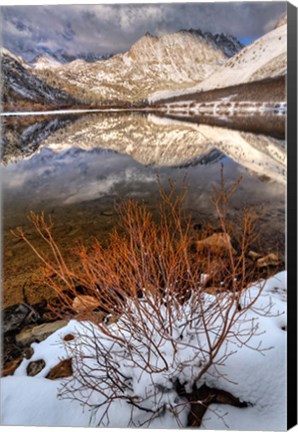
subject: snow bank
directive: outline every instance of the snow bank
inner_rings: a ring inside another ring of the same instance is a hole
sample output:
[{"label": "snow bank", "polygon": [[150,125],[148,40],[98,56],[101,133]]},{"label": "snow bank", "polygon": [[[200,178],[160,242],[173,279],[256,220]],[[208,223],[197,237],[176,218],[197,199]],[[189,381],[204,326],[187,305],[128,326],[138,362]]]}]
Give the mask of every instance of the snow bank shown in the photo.
[{"label": "snow bank", "polygon": [[[259,337],[255,337],[250,344],[255,349],[260,342],[266,350],[261,356],[256,350],[247,348],[239,349],[236,355],[230,357],[222,368],[227,375],[224,380],[213,380],[211,376],[206,380],[211,387],[222,388],[232,393],[241,400],[249,401],[254,405],[245,409],[241,409],[228,406],[213,406],[214,411],[210,411],[204,420],[204,427],[208,429],[223,429],[223,422],[220,416],[225,415],[224,420],[230,429],[245,430],[286,430],[286,424],[286,292],[285,288],[286,272],[282,272],[267,281],[262,294],[255,305],[255,313],[266,307],[271,307],[270,316],[259,317]],[[247,295],[256,295],[257,286],[251,288]]]},{"label": "snow bank", "polygon": [[[249,332],[251,323],[257,324],[258,331],[249,342],[249,347],[232,338],[221,350],[231,354],[225,359],[225,363],[210,369],[203,377],[203,381],[210,387],[226,390],[238,398],[251,404],[248,408],[237,408],[226,405],[211,405],[203,418],[202,428],[215,429],[223,429],[227,427],[231,429],[280,430],[286,429],[286,272],[281,272],[267,281],[253,308],[236,325]],[[29,360],[24,359],[14,375],[1,380],[2,425],[55,426],[96,426],[102,417],[105,406],[96,410],[94,417],[88,407],[80,405],[77,401],[62,399],[58,397],[64,386],[71,382],[69,378],[53,381],[45,378],[50,369],[62,359],[69,357],[69,347],[79,336],[72,341],[64,342],[63,338],[68,334],[81,334],[82,343],[87,332],[91,331],[94,337],[102,339],[103,347],[112,342],[90,323],[80,323],[71,320],[67,326],[57,331],[43,342],[32,344],[34,351],[33,357]],[[134,408],[124,401],[114,400],[109,408],[109,423],[100,423],[101,426],[124,427],[128,425],[133,415],[135,424],[141,424],[147,414]],[[168,411],[162,416],[156,417],[149,427],[162,428],[177,428],[176,418]],[[26,377],[26,369],[29,362],[43,358],[47,365],[36,377]],[[149,376],[136,370],[133,375],[139,379],[135,384],[140,394],[145,390]],[[248,288],[240,301],[243,306],[259,292],[260,282]],[[90,392],[90,405],[102,402],[103,396],[95,392]],[[188,409],[185,405],[179,416],[180,426],[186,425]],[[169,394],[163,396],[173,403],[177,402],[169,383]],[[192,355],[191,350],[185,348],[181,355],[186,359]],[[171,351],[169,345],[163,349],[164,355],[169,356]],[[126,366],[124,361],[120,366],[122,371],[129,367],[129,358]],[[92,347],[85,347],[85,353],[92,352]],[[163,386],[163,374],[157,377]],[[208,296],[205,301],[212,301],[212,296]],[[259,351],[260,346],[264,351]]]},{"label": "snow bank", "polygon": [[83,410],[79,403],[62,400],[58,400],[57,395],[61,382],[48,380],[43,378],[20,376],[11,376],[1,380],[1,393],[2,419],[1,424],[19,426],[27,425],[42,426],[88,426],[90,413]]}]

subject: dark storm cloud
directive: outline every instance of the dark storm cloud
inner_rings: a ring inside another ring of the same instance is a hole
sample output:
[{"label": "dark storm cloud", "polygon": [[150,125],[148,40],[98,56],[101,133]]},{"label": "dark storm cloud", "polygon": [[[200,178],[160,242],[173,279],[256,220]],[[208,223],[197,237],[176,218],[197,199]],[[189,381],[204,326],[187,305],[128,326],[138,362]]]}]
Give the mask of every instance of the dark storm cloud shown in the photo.
[{"label": "dark storm cloud", "polygon": [[250,40],[260,36],[270,30],[278,19],[286,12],[286,2],[276,2],[244,3],[192,3],[92,5],[28,6],[2,7],[3,46],[27,58],[47,49],[53,51],[61,49],[71,54],[75,54],[83,52],[92,52],[97,54],[114,53],[126,50],[147,31],[157,35],[169,32],[192,28],[215,33],[226,32],[240,38],[246,38]]}]

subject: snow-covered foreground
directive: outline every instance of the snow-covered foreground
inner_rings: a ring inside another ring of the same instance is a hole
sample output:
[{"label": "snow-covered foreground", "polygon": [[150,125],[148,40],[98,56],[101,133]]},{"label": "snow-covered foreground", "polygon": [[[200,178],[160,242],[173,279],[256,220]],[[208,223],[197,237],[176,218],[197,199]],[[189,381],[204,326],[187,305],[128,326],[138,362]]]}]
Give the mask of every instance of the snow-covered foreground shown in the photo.
[{"label": "snow-covered foreground", "polygon": [[[250,403],[248,408],[236,408],[229,405],[210,405],[203,419],[202,428],[212,429],[263,430],[286,430],[286,272],[281,272],[268,280],[254,306],[237,323],[236,335],[250,328],[251,322],[257,330],[249,342],[249,346],[241,344],[236,338],[231,337],[221,351],[226,353],[224,364],[218,365],[216,371],[211,368],[202,378],[200,385],[204,383],[210,387],[226,390],[241,400]],[[16,371],[14,376],[3,378],[1,382],[1,400],[2,424],[7,425],[72,426],[96,426],[107,406],[100,407],[94,416],[90,418],[90,411],[73,400],[60,400],[58,396],[64,385],[71,382],[69,378],[53,381],[45,378],[49,371],[63,358],[69,357],[71,344],[87,335],[88,331],[108,344],[107,338],[90,324],[82,323],[73,320],[65,327],[59,330],[43,342],[32,344],[34,354],[30,360],[24,360]],[[133,416],[136,424],[141,424],[147,413],[131,406],[124,400],[117,399],[110,404],[108,413],[109,427],[126,427]],[[171,414],[171,410],[166,410],[149,425],[156,428],[177,428],[176,418]],[[131,381],[135,392],[142,393],[149,384],[147,373],[130,370],[130,375],[139,379]],[[34,377],[26,377],[26,369],[29,362],[44,359],[46,366]],[[259,293],[259,282],[248,289],[241,299],[241,306]],[[162,397],[167,398],[168,404],[177,402],[177,395],[169,383],[169,392]],[[186,425],[188,408],[185,404],[179,415],[180,426]],[[182,349],[179,355],[186,363],[192,355],[191,347]],[[101,404],[103,397],[100,393],[89,394],[91,404]],[[161,386],[165,386],[169,375],[161,373],[155,378]],[[128,358],[118,366],[122,372],[131,367]],[[171,359],[170,347],[165,345],[163,353],[169,364]],[[189,365],[184,370],[180,371],[178,376],[188,377]],[[70,334],[77,335],[73,341],[65,342],[64,337]],[[85,346],[85,355],[90,354],[93,348]],[[207,302],[212,301],[212,296],[208,296]],[[200,344],[204,347],[204,341],[201,337]]]}]

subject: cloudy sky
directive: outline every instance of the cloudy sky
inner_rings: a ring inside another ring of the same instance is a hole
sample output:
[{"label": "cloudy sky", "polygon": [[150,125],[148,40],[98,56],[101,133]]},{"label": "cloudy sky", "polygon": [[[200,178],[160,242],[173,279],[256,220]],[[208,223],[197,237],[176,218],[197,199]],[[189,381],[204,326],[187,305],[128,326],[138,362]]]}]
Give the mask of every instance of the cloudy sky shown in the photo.
[{"label": "cloudy sky", "polygon": [[5,47],[29,60],[38,53],[47,50],[54,51],[61,49],[69,54],[75,55],[84,52],[102,54],[122,52],[126,50],[147,31],[153,34],[158,35],[183,29],[199,29],[216,33],[224,32],[232,34],[245,43],[262,35],[273,28],[275,23],[286,11],[286,2],[244,2],[230,3],[174,3],[152,4],[86,5],[34,6],[10,6],[2,7],[2,40]]}]

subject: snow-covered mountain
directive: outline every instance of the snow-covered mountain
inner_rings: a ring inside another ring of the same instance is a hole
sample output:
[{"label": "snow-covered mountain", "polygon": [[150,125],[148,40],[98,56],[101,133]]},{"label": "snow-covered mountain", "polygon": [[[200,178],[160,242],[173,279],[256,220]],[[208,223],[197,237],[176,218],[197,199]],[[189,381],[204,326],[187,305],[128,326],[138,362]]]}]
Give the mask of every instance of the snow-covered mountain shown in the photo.
[{"label": "snow-covered mountain", "polygon": [[121,101],[132,102],[143,100],[152,92],[168,89],[178,89],[190,87],[203,80],[225,63],[230,55],[241,48],[241,44],[232,37],[221,35],[204,34],[198,31],[183,31],[172,34],[168,34],[158,37],[146,34],[132,46],[128,52],[116,55],[106,60],[89,63],[83,60],[78,60],[53,68],[35,68],[31,70],[39,78],[51,85],[55,83],[61,90],[72,94],[79,99],[89,103],[104,103],[108,102],[113,103]]},{"label": "snow-covered mountain", "polygon": [[46,83],[30,72],[30,70],[22,58],[11,53],[5,49],[1,49],[1,66],[2,72],[1,76],[2,98],[4,104],[8,109],[12,109],[16,104],[19,109],[33,104],[37,104],[48,107],[63,107],[75,104],[75,100],[73,97],[59,89]]},{"label": "snow-covered mountain", "polygon": [[48,53],[37,57],[31,64],[26,64],[23,59],[3,50],[4,101],[22,98],[46,105],[60,106],[70,104],[75,100],[90,105],[123,105],[147,101],[153,102],[181,95],[196,93],[207,90],[227,87],[286,74],[287,62],[286,44],[287,28],[283,20],[276,28],[246,47],[231,35],[204,33],[199,30],[182,31],[157,37],[147,33],[133,45],[129,51],[115,55],[109,58],[89,62],[78,58],[65,64],[65,57],[58,59]]},{"label": "snow-covered mountain", "polygon": [[32,62],[30,63],[33,67],[37,69],[52,68],[61,67],[61,62],[59,62],[56,58],[51,55],[47,53],[42,53],[44,54],[40,54],[34,58]]},{"label": "snow-covered mountain", "polygon": [[214,35],[212,33],[208,32],[206,34],[205,32],[205,37],[209,40],[213,41],[216,45],[218,47],[223,50],[224,53],[229,57],[231,57],[238,53],[244,46],[244,45],[233,36],[225,33],[222,33]]},{"label": "snow-covered mountain", "polygon": [[218,88],[228,87],[234,85],[278,76],[285,75],[287,70],[287,24],[282,24],[244,48],[226,62],[213,73],[203,80],[197,85],[186,90],[182,89],[177,92],[173,91],[167,92],[156,92],[149,96],[150,101],[155,101],[184,94],[188,94]]}]

